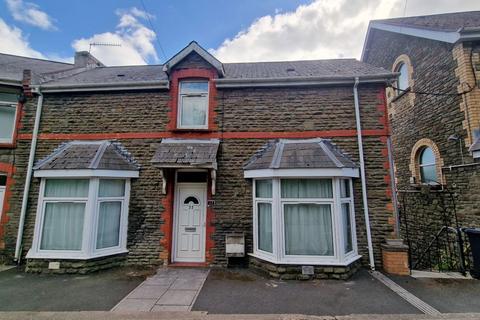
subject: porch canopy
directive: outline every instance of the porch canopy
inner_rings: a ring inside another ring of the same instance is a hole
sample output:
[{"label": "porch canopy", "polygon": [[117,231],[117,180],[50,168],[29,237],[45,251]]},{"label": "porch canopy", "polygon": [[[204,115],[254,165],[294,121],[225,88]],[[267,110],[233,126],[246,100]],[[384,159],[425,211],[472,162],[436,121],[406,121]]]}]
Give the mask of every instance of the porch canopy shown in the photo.
[{"label": "porch canopy", "polygon": [[207,169],[211,171],[212,183],[212,194],[215,194],[215,185],[217,165],[216,159],[219,145],[219,139],[176,139],[166,138],[161,141],[151,161],[153,165],[161,169],[163,184],[162,190],[165,195],[166,191],[166,178],[163,169],[172,168],[180,169],[178,168]]},{"label": "porch canopy", "polygon": [[359,177],[358,166],[350,158],[328,139],[315,138],[313,139],[283,139],[271,141],[258,150],[244,166],[244,178],[250,178],[283,177]]}]

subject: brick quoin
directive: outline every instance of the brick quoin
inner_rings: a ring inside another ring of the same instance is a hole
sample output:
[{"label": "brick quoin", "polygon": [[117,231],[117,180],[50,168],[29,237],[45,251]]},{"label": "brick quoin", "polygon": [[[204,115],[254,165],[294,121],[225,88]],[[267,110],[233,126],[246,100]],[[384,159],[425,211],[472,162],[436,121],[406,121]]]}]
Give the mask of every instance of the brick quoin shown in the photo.
[{"label": "brick quoin", "polygon": [[160,253],[160,259],[162,259],[164,264],[168,264],[171,260],[172,243],[173,229],[174,191],[174,185],[173,176],[169,171],[165,171],[167,182],[167,193],[162,201],[163,211],[162,215],[163,223],[160,228],[163,235],[160,241],[160,245],[164,248]]}]

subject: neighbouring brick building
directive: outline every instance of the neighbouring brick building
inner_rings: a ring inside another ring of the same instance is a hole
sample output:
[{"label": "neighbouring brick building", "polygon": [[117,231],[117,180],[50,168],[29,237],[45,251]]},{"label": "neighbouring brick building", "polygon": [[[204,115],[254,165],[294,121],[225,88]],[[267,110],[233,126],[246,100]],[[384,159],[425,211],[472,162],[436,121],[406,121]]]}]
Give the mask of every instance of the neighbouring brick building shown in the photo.
[{"label": "neighbouring brick building", "polygon": [[[480,11],[378,20],[370,22],[361,61],[401,74],[393,87],[387,89],[388,113],[392,131],[396,180],[400,207],[403,211],[401,221],[404,238],[409,236],[414,262],[421,268],[419,256],[444,225],[455,227],[455,212],[461,226],[480,226],[480,152]],[[435,261],[431,267],[437,268],[441,261]]]},{"label": "neighbouring brick building", "polygon": [[[388,146],[389,132],[386,110],[385,86],[394,76],[391,72],[351,59],[252,63],[221,63],[193,41],[163,65],[106,67],[87,55],[83,56],[86,65],[32,79],[25,88],[31,91],[17,128],[15,156],[8,164],[11,168],[11,194],[5,200],[1,235],[6,259],[13,259],[19,229],[23,234],[16,258],[26,259],[27,271],[86,272],[122,263],[148,265],[224,266],[242,261],[270,271],[270,275],[293,279],[303,266],[311,266],[317,277],[347,278],[361,263],[382,266],[381,244],[396,236]],[[30,171],[31,175],[27,200],[22,211],[22,194]],[[30,151],[34,156],[30,170],[28,164]]]}]

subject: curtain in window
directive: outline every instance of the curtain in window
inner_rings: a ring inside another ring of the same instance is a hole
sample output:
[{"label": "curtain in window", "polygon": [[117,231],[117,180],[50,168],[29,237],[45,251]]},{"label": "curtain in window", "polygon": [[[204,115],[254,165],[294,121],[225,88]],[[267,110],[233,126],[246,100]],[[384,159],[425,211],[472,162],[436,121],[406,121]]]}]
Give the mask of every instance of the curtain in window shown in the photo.
[{"label": "curtain in window", "polygon": [[98,249],[112,247],[119,245],[119,238],[121,210],[121,201],[112,201],[110,202],[100,202],[99,209],[99,213],[97,233],[97,237],[96,248]]},{"label": "curtain in window", "polygon": [[13,132],[15,125],[15,115],[16,109],[14,106],[6,105],[0,105],[0,140],[10,140],[12,137]]},{"label": "curtain in window", "polygon": [[122,197],[124,196],[125,188],[125,180],[119,179],[101,179],[99,183],[99,197]]},{"label": "curtain in window", "polygon": [[281,179],[281,198],[333,198],[332,187],[332,179]]},{"label": "curtain in window", "polygon": [[82,246],[83,231],[85,208],[85,203],[59,202],[51,202],[45,204],[45,210],[42,237],[40,249],[45,250],[81,250]]},{"label": "curtain in window", "polygon": [[331,206],[327,204],[284,204],[285,236],[285,255],[314,255],[329,256],[333,255],[333,242],[332,227]]},{"label": "curtain in window", "polygon": [[258,198],[272,198],[272,180],[256,180],[255,191],[256,195],[254,195]]},{"label": "curtain in window", "polygon": [[206,125],[206,114],[208,105],[206,96],[182,96],[182,102],[181,125],[184,126],[202,126]]},{"label": "curtain in window", "polygon": [[258,249],[265,251],[272,253],[273,252],[272,241],[272,207],[271,203],[258,203]]},{"label": "curtain in window", "polygon": [[59,197],[63,198],[67,197],[72,198],[84,198],[88,197],[89,181],[88,179],[47,179],[45,187],[45,197]]},{"label": "curtain in window", "polygon": [[352,239],[352,227],[351,220],[350,207],[350,203],[343,203],[341,204],[342,214],[342,222],[345,239],[344,242],[344,252],[347,253],[353,250]]}]

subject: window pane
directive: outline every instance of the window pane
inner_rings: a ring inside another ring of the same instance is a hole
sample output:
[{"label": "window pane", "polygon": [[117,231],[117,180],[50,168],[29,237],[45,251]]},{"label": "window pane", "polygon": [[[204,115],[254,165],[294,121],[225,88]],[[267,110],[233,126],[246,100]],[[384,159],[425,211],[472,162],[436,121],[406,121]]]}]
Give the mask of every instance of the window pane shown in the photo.
[{"label": "window pane", "polygon": [[272,180],[256,180],[255,183],[255,188],[256,194],[254,195],[258,198],[272,198]]},{"label": "window pane", "polygon": [[420,165],[428,165],[435,164],[435,157],[432,149],[427,147],[422,150],[420,158]]},{"label": "window pane", "polygon": [[85,203],[57,202],[59,203],[46,203],[45,208],[43,228],[40,249],[45,250],[81,250],[82,246],[83,230],[85,207]]},{"label": "window pane", "polygon": [[426,166],[420,167],[421,178],[422,182],[426,183],[431,182],[437,182],[436,168],[435,165],[428,165],[430,166]]},{"label": "window pane", "polygon": [[18,94],[16,93],[14,93],[0,92],[0,101],[3,102],[10,102],[14,104],[17,104],[18,98]]},{"label": "window pane", "polygon": [[120,219],[121,215],[121,204],[120,200],[115,202],[101,202],[99,208],[99,217],[98,222],[97,235],[96,248],[98,249],[112,247],[119,245]]},{"label": "window pane", "polygon": [[322,204],[284,204],[285,235],[285,255],[308,255],[333,256],[333,245],[332,224],[331,209],[330,205]]},{"label": "window pane", "polygon": [[180,85],[180,92],[181,94],[190,93],[208,93],[208,82],[204,81],[205,82],[181,82]]},{"label": "window pane", "polygon": [[282,198],[333,198],[332,187],[332,179],[282,179],[281,182],[281,194]]},{"label": "window pane", "polygon": [[0,105],[0,140],[6,141],[5,140],[11,141],[13,133],[15,125],[15,118],[16,108],[15,106],[5,105]]},{"label": "window pane", "polygon": [[[407,65],[404,63],[403,63],[397,68],[397,72],[400,72],[400,75],[399,75],[397,88],[403,90],[407,89],[409,87],[408,80],[408,74]],[[402,91],[398,92],[400,93],[404,92]]]},{"label": "window pane", "polygon": [[0,173],[0,186],[6,186],[7,176],[5,175],[1,175]]},{"label": "window pane", "polygon": [[207,97],[189,96],[182,96],[181,99],[182,104],[181,121],[181,126],[206,126],[207,105],[208,107]]},{"label": "window pane", "polygon": [[350,203],[343,203],[341,204],[342,210],[342,217],[344,236],[345,236],[344,243],[344,252],[347,253],[353,250],[352,239],[352,227],[351,220],[350,207]]},{"label": "window pane", "polygon": [[80,197],[88,197],[89,179],[47,179],[45,187],[45,197],[73,197],[71,198]]},{"label": "window pane", "polygon": [[350,180],[346,179],[342,179],[341,181],[340,179],[340,183],[341,197],[344,198],[349,198],[350,196]]},{"label": "window pane", "polygon": [[99,197],[122,197],[124,196],[125,188],[125,180],[119,179],[101,179],[99,185]]},{"label": "window pane", "polygon": [[269,203],[258,203],[258,249],[265,251],[272,253],[273,252],[272,243],[272,205]]}]

